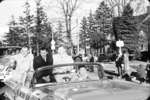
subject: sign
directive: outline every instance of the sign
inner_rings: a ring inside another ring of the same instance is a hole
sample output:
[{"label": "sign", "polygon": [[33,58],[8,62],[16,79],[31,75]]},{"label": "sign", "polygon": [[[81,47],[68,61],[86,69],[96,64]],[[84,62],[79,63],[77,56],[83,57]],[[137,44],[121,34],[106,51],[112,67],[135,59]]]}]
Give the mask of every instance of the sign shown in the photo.
[{"label": "sign", "polygon": [[51,49],[54,50],[55,50],[55,42],[52,38],[51,45]]},{"label": "sign", "polygon": [[124,46],[124,42],[122,40],[118,40],[116,43],[116,46],[119,47],[123,47]]}]

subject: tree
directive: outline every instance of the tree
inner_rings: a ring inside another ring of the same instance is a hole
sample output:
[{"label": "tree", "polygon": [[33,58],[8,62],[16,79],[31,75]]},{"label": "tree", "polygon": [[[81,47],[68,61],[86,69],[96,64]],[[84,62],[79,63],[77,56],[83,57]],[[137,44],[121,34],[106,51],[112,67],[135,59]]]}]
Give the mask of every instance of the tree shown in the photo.
[{"label": "tree", "polygon": [[123,13],[122,11],[122,16],[128,17],[132,17],[133,15],[133,10],[130,5],[129,2],[124,8]]},{"label": "tree", "polygon": [[[28,44],[25,45],[27,46],[32,47],[34,44],[32,40],[32,39],[34,35],[35,30],[34,19],[34,15],[31,14],[30,5],[28,2],[27,0],[25,3],[25,11],[23,11],[24,15],[25,16],[20,16],[19,19],[19,24],[18,28],[19,26],[22,31],[21,34],[22,36],[21,37],[22,41],[26,41]],[[22,44],[24,45],[26,44]]]},{"label": "tree", "polygon": [[21,45],[20,36],[19,31],[20,31],[18,27],[17,28],[17,23],[14,18],[14,16],[12,16],[12,18],[9,24],[9,31],[10,32],[6,33],[5,39],[6,37],[6,43],[7,41],[8,45],[13,46],[17,45]]},{"label": "tree", "polygon": [[108,0],[104,1],[110,6],[110,9],[112,9],[112,12],[114,16],[122,16],[123,9],[126,5],[127,3],[133,1],[131,0]]},{"label": "tree", "polygon": [[87,40],[89,37],[87,31],[88,31],[88,27],[87,18],[85,17],[83,17],[81,24],[80,37],[80,46],[85,49],[86,48]]},{"label": "tree", "polygon": [[52,31],[51,24],[48,20],[48,18],[45,12],[44,11],[43,7],[40,7],[39,10],[39,17],[38,15],[39,19],[39,23],[40,21],[39,26],[39,33],[37,37],[36,37],[38,41],[39,45],[39,49],[40,48],[43,46],[48,47],[46,48],[51,49],[51,45],[52,35]]},{"label": "tree", "polygon": [[62,44],[65,44],[64,40],[65,36],[64,34],[65,32],[64,27],[61,21],[58,21],[57,28],[56,27],[56,32],[54,32],[54,39],[56,43],[55,46],[56,44],[56,48],[60,47]]},{"label": "tree", "polygon": [[120,39],[124,41],[125,45],[125,48],[128,48],[129,50],[138,51],[138,30],[137,23],[133,15],[133,12],[131,6],[130,8],[130,4],[128,4],[124,9],[122,17],[119,17],[115,18],[113,23],[114,25],[114,31],[116,38],[116,40]]},{"label": "tree", "polygon": [[98,47],[96,48],[102,48],[106,45],[107,41],[107,37],[112,33],[112,14],[110,8],[106,5],[104,1],[103,2],[102,1],[96,11],[95,18],[96,26],[95,39],[93,40],[96,40],[97,44]]},{"label": "tree", "polygon": [[[31,36],[33,36],[34,28],[33,23],[34,25],[34,17],[30,12],[30,4],[27,2],[25,2],[25,11],[23,11],[24,15],[25,16],[20,16],[19,19],[18,24],[16,21],[15,23],[14,17],[10,23],[10,29],[9,27],[10,32],[11,33],[7,34],[6,38],[10,40],[8,40],[11,44],[13,43],[13,45],[27,46],[31,47]],[[9,41],[11,41],[11,38],[14,38],[14,40],[18,41],[15,43]],[[12,33],[16,34],[15,35],[15,37],[10,35],[14,35]]]},{"label": "tree", "polygon": [[[43,46],[49,49],[50,51],[51,47],[52,31],[51,24],[48,20],[48,18],[45,12],[44,11],[42,5],[41,7],[39,2],[38,7],[38,11],[37,9],[38,14],[37,18],[34,17],[30,12],[30,5],[27,1],[25,4],[25,7],[24,16],[20,16],[17,24],[13,17],[12,20],[9,25],[10,27],[10,31],[6,36],[7,40],[10,45],[28,46],[29,46],[36,50],[38,56],[39,50],[39,48],[43,47]],[[35,19],[37,19],[39,19],[35,21]]]},{"label": "tree", "polygon": [[72,25],[71,27],[72,21],[72,17],[74,13],[77,8],[78,4],[78,0],[58,0],[58,2],[60,5],[63,12],[63,14],[65,22],[67,36],[68,42],[72,47],[73,45],[71,37]]},{"label": "tree", "polygon": [[87,42],[86,46],[91,45],[92,45],[93,40],[95,40],[95,36],[94,36],[96,31],[95,26],[95,20],[93,15],[91,11],[88,18],[88,26],[87,35],[88,33],[87,37],[88,35],[87,39],[86,44]]},{"label": "tree", "polygon": [[39,55],[39,48],[41,48],[43,46],[47,47],[50,51],[51,47],[51,43],[52,35],[52,31],[50,23],[48,20],[48,18],[45,12],[44,11],[43,7],[41,6],[41,2],[40,2],[41,0],[38,1],[37,3],[36,1],[37,9],[36,24],[36,31],[35,35],[34,40],[36,44],[36,47],[37,55]]},{"label": "tree", "polygon": [[[112,11],[114,17],[118,17],[122,16],[123,11],[125,7],[128,3],[132,3],[132,1],[135,5],[135,1],[133,0],[105,0],[105,1],[108,5]],[[144,6],[142,6],[143,1],[142,0],[138,0],[140,1],[137,3],[137,6],[134,6],[134,12],[136,13],[141,12],[141,8],[142,10]]]}]

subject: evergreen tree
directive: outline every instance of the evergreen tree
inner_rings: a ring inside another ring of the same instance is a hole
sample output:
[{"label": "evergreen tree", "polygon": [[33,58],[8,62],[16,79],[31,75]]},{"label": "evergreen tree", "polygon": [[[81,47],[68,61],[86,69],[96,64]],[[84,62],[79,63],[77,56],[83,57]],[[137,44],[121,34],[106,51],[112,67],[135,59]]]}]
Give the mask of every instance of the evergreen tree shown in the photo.
[{"label": "evergreen tree", "polygon": [[[38,48],[45,47],[49,49],[51,48],[51,43],[52,33],[51,24],[48,20],[48,18],[46,14],[41,6],[38,8],[38,21],[34,19],[37,19],[31,14],[30,5],[27,1],[25,4],[25,7],[24,16],[20,16],[19,18],[19,22],[17,23],[12,17],[12,20],[9,25],[9,33],[6,34],[6,38],[9,45],[13,45],[26,46],[30,46],[38,51],[37,46],[37,41],[38,43]],[[35,22],[39,23],[38,24],[38,30]],[[38,31],[36,31],[37,28]]]},{"label": "evergreen tree", "polygon": [[14,16],[12,16],[12,18],[9,24],[9,31],[10,32],[6,33],[5,39],[6,37],[6,43],[7,41],[8,45],[12,46],[21,45],[20,40],[20,36],[19,31],[20,31],[18,27],[17,28],[17,23],[14,18]]},{"label": "evergreen tree", "polygon": [[87,40],[89,37],[87,31],[88,31],[88,27],[87,18],[85,17],[83,17],[81,24],[80,37],[80,44],[81,48],[86,48]]},{"label": "evergreen tree", "polygon": [[133,10],[130,5],[130,3],[128,3],[125,7],[122,13],[122,16],[131,17],[133,16]]},{"label": "evergreen tree", "polygon": [[97,26],[98,30],[99,30],[101,31],[97,33],[100,34],[104,34],[105,36],[109,36],[107,35],[111,34],[112,24],[112,13],[110,9],[105,3],[103,0],[103,3],[102,1],[96,11],[95,18],[97,23],[96,23],[98,27]]},{"label": "evergreen tree", "polygon": [[[96,49],[103,48],[106,43],[107,43],[107,39],[108,35],[112,34],[112,15],[111,11],[107,5],[103,2],[102,2],[97,9],[94,15],[93,13],[92,15],[91,11],[89,15],[87,18],[87,22],[86,23],[86,18],[83,18],[81,25],[81,32],[80,37],[82,41],[81,42],[84,46],[88,45],[88,46],[90,45],[91,47]],[[84,44],[84,42],[88,43],[86,44]],[[85,39],[86,41],[84,41]]]},{"label": "evergreen tree", "polygon": [[107,39],[108,35],[109,35],[113,32],[111,31],[112,29],[112,15],[111,11],[107,5],[106,5],[104,1],[103,2],[102,1],[96,11],[95,17],[96,21],[96,27],[97,31],[96,32],[97,42],[100,44],[97,46],[103,48],[106,43],[107,43]]},{"label": "evergreen tree", "polygon": [[25,2],[25,11],[23,11],[24,15],[25,16],[20,16],[19,19],[19,26],[17,26],[21,29],[20,36],[21,34],[20,38],[22,41],[22,45],[29,46],[30,47],[34,47],[33,38],[35,30],[34,19],[34,15],[31,14],[30,5],[28,2],[29,1]]},{"label": "evergreen tree", "polygon": [[112,15],[111,11],[104,2],[101,2],[94,15],[93,16],[91,12],[88,18],[88,34],[90,38],[90,43],[91,47],[96,49],[103,48],[104,46],[107,42],[107,36],[111,34],[112,33],[111,29],[112,31]]},{"label": "evergreen tree", "polygon": [[115,18],[113,23],[114,27],[112,28],[114,28],[114,32],[116,37],[116,40],[120,39],[124,41],[125,47],[126,48],[130,49],[128,50],[138,51],[138,30],[137,23],[134,17],[133,16],[133,11],[129,4],[124,8],[123,15],[124,16]]},{"label": "evergreen tree", "polygon": [[39,19],[38,24],[37,28],[38,26],[38,33],[35,34],[35,40],[37,40],[39,45],[39,49],[40,48],[44,46],[49,49],[51,49],[51,45],[52,35],[52,30],[49,20],[48,22],[48,18],[45,12],[44,11],[43,7],[41,7],[43,6],[39,7],[38,11],[39,11],[38,17]]},{"label": "evergreen tree", "polygon": [[95,26],[96,28],[95,21],[94,17],[91,11],[88,18],[87,17],[88,21],[88,24],[87,35],[88,33],[86,42],[87,44],[85,45],[90,46],[88,45],[93,46],[93,42],[94,44],[97,39],[97,38],[95,35],[96,29]]},{"label": "evergreen tree", "polygon": [[56,43],[56,45],[55,43],[57,49],[59,47],[63,44],[65,44],[64,40],[65,36],[64,34],[65,32],[64,27],[61,21],[58,21],[57,28],[56,27],[56,32],[54,34],[54,39]]}]

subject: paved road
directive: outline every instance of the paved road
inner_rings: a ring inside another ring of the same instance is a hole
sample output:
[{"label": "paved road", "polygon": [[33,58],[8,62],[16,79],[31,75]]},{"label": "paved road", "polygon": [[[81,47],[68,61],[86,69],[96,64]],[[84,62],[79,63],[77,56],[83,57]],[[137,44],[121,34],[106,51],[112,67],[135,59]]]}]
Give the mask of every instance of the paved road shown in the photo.
[{"label": "paved road", "polygon": [[[115,62],[105,62],[107,63],[103,63],[104,67],[105,70],[109,70],[112,71],[117,72],[117,69],[115,65]],[[139,66],[141,63],[145,68],[147,64],[147,62],[137,61],[136,61],[130,61],[129,65],[131,66],[129,67],[136,69],[138,65]]]}]

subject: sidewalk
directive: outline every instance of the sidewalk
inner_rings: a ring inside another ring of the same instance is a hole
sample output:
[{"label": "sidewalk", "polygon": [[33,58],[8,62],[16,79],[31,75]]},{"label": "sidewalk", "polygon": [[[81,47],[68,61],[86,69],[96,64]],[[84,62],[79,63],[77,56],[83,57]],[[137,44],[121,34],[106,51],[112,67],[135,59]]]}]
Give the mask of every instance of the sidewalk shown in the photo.
[{"label": "sidewalk", "polygon": [[[116,62],[106,62],[102,63],[102,64],[104,68],[104,70],[106,70],[111,71],[117,73],[117,69],[115,63]],[[147,62],[137,61],[130,61],[130,64],[129,62],[131,69],[132,67],[135,71],[137,67],[138,66],[141,64],[146,68],[147,63],[148,64]]]}]

